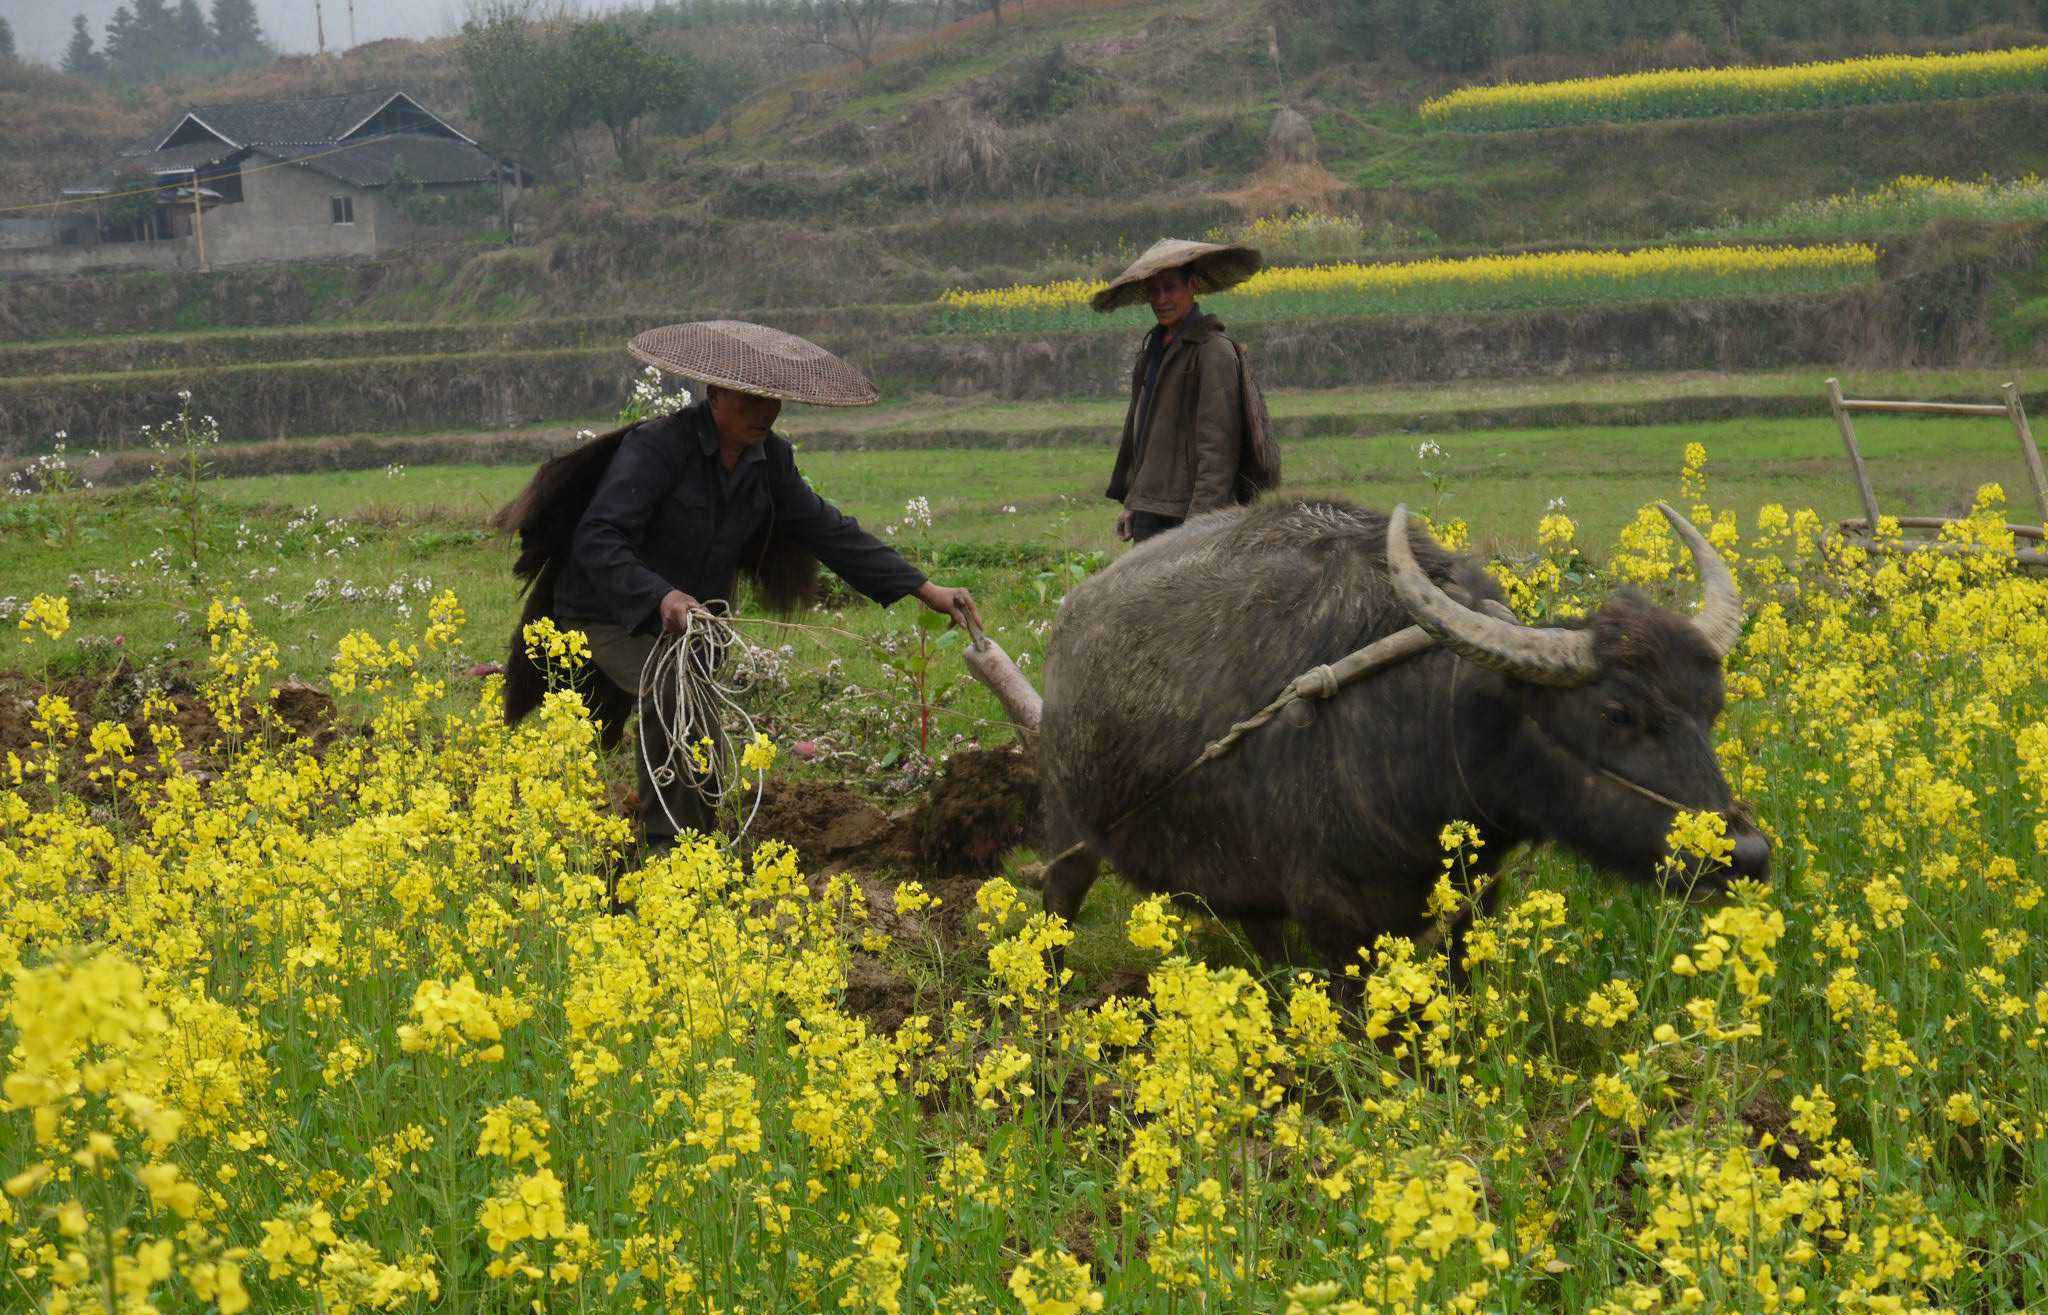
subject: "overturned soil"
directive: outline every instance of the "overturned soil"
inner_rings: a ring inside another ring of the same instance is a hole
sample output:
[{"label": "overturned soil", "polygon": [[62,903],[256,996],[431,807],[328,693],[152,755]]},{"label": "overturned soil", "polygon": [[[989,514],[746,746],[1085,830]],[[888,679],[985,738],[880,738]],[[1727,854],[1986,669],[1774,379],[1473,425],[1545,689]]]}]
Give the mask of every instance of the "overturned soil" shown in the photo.
[{"label": "overturned soil", "polygon": [[[142,675],[123,657],[110,668],[77,674],[57,681],[51,691],[67,700],[80,724],[80,742],[93,722],[108,721],[126,726],[136,747],[130,769],[146,777],[160,773],[142,704],[151,692],[159,694],[172,705],[167,725],[176,732],[181,748],[179,760],[187,771],[204,772],[225,737],[214,712],[182,669],[158,670],[151,679]],[[270,693],[267,720],[287,735],[303,737],[322,750],[339,732],[333,698],[326,691],[299,681],[285,681]],[[0,687],[0,757],[11,752],[26,759],[41,736],[34,728],[38,692],[29,684],[12,682]],[[60,763],[60,783],[68,791],[99,799],[105,792],[104,784],[92,781],[76,744]],[[267,721],[252,704],[239,709],[239,734],[254,734]]]},{"label": "overturned soil", "polygon": [[1006,748],[968,750],[948,758],[928,792],[915,803],[889,812],[843,784],[809,781],[770,782],[750,834],[789,843],[808,866],[905,870],[927,879],[993,873],[1005,853],[1036,840],[1040,791],[1034,762],[1020,751]]}]

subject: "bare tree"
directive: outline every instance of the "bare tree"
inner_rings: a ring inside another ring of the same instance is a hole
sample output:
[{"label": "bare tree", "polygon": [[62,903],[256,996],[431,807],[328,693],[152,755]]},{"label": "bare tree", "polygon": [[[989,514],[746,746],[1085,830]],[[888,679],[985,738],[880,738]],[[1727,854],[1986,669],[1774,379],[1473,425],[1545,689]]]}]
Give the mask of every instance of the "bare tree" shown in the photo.
[{"label": "bare tree", "polygon": [[840,53],[858,59],[864,71],[872,68],[875,43],[894,5],[894,0],[808,0],[806,7],[815,42]]}]

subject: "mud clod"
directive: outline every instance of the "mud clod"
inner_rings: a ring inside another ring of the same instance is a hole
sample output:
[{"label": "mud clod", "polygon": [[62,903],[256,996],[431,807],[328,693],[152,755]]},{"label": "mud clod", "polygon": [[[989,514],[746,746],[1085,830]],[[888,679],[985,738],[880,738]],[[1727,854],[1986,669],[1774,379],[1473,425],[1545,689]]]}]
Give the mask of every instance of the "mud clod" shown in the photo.
[{"label": "mud clod", "polygon": [[912,869],[925,880],[994,872],[1005,852],[1031,841],[1036,829],[1039,807],[1036,767],[1022,753],[1006,750],[968,750],[949,759],[927,795],[911,808],[890,814],[845,785],[815,782],[771,782],[749,832],[753,838],[781,840],[791,845],[806,865]]},{"label": "mud clod", "polygon": [[837,864],[862,867],[901,866],[910,862],[910,852],[882,809],[846,786],[826,783],[770,782],[749,832],[750,839],[783,841],[793,848],[806,866]]},{"label": "mud clod", "polygon": [[330,734],[335,713],[335,701],[329,693],[305,682],[290,680],[272,690],[270,701],[274,712],[284,724],[298,734],[317,741]]},{"label": "mud clod", "polygon": [[1014,749],[977,749],[955,754],[945,765],[930,794],[911,821],[919,868],[930,874],[949,875],[995,871],[1004,853],[1035,838],[1039,815],[1039,781],[1034,761]]}]

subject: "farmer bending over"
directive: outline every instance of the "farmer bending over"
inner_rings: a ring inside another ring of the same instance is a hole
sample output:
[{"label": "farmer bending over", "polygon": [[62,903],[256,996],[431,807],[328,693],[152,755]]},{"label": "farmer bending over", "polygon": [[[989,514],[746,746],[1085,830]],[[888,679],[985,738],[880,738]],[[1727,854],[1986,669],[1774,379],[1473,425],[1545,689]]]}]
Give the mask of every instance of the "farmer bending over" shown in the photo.
[{"label": "farmer bending over", "polygon": [[[521,531],[522,554],[515,570],[533,584],[520,628],[546,614],[585,633],[602,683],[590,691],[612,744],[625,707],[638,704],[642,752],[637,755],[641,836],[650,854],[674,847],[677,824],[708,832],[715,826],[712,811],[682,770],[658,786],[646,764],[667,762],[671,751],[651,691],[639,688],[643,668],[661,635],[681,632],[691,611],[732,598],[739,572],[749,572],[770,607],[787,608],[808,592],[818,561],[884,607],[907,595],[962,624],[980,621],[969,591],[937,584],[813,491],[797,471],[790,443],[771,429],[784,400],[839,407],[870,404],[878,395],[861,372],[805,339],[741,321],[717,321],[656,328],[633,339],[632,354],[667,373],[704,383],[703,401],[602,437],[544,466],[521,497],[498,514],[500,527]],[[516,721],[539,702],[546,684],[515,632],[506,683],[506,719]]]},{"label": "farmer bending over", "polygon": [[1195,299],[1199,291],[1219,291],[1249,278],[1261,265],[1258,251],[1244,247],[1163,238],[1091,300],[1098,313],[1141,302],[1149,305],[1157,322],[1140,348],[1131,379],[1131,397],[1107,497],[1124,504],[1115,526],[1118,538],[1138,542],[1173,528],[1194,514],[1235,506],[1278,482],[1278,457],[1271,449],[1263,403],[1237,348],[1217,318],[1202,312]]}]

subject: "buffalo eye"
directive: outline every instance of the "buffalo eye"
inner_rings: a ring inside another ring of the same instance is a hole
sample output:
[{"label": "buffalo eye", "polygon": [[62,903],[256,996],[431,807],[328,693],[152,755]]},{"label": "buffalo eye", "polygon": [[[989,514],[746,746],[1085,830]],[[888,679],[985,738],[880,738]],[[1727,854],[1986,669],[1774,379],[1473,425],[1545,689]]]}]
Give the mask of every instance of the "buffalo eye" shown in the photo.
[{"label": "buffalo eye", "polygon": [[1609,705],[1603,711],[1602,715],[1607,724],[1618,729],[1626,729],[1635,725],[1635,718],[1629,709],[1620,705]]}]

